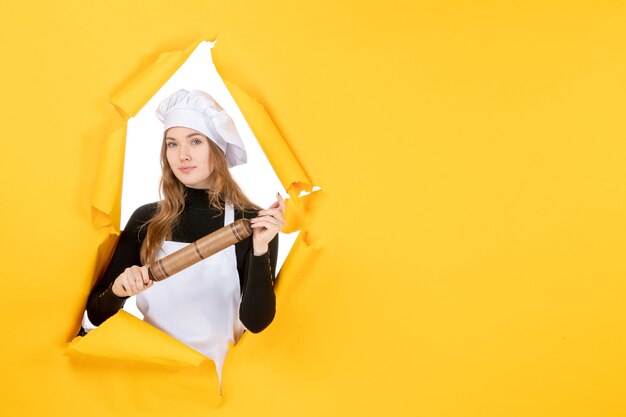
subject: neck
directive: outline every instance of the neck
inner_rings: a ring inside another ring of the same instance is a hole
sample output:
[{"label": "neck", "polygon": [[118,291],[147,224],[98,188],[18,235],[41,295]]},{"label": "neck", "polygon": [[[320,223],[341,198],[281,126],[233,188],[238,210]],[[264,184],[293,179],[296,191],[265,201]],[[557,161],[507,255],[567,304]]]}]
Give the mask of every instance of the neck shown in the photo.
[{"label": "neck", "polygon": [[185,204],[187,207],[204,208],[209,207],[208,196],[207,190],[203,189],[198,189],[185,186],[184,188],[185,194]]}]

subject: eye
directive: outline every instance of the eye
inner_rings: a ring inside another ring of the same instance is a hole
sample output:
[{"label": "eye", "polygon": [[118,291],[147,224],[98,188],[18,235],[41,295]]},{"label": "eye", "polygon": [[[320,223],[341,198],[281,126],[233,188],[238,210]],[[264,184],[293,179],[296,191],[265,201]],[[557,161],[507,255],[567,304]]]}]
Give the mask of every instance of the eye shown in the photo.
[{"label": "eye", "polygon": [[198,139],[193,139],[192,144],[197,145],[202,143],[202,140]]},{"label": "eye", "polygon": [[176,143],[174,142],[170,142],[172,141],[166,143],[167,148],[168,147],[171,148],[176,146]]}]

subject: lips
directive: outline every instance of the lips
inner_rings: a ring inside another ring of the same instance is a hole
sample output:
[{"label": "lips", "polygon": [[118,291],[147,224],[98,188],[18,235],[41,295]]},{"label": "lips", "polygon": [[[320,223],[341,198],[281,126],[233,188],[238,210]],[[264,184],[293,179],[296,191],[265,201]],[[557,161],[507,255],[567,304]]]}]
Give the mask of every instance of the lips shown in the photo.
[{"label": "lips", "polygon": [[180,167],[179,170],[184,173],[187,173],[194,169],[196,167],[191,166],[188,166],[184,167]]}]

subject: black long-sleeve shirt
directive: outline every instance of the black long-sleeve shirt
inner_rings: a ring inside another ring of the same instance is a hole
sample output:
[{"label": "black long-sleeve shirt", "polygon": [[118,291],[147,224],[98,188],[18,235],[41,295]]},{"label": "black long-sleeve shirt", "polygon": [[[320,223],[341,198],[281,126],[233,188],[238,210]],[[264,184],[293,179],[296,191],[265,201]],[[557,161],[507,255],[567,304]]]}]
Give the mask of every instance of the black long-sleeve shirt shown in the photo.
[{"label": "black long-sleeve shirt", "polygon": [[[272,322],[275,314],[275,295],[273,290],[278,247],[278,234],[269,244],[267,253],[258,256],[254,256],[251,236],[235,244],[236,257],[241,289],[240,319],[246,328],[254,333],[260,332]],[[134,265],[140,265],[140,249],[146,233],[146,227],[141,227],[155,215],[158,203],[152,203],[140,207],[132,214],[125,228],[120,234],[118,242],[112,258],[103,276],[91,292],[87,304],[87,313],[90,321],[97,326],[116,313],[129,297],[119,297],[114,294],[111,287],[116,278],[127,268]],[[224,226],[224,212],[220,212],[210,207],[206,191],[197,189],[186,188],[185,207],[172,233],[172,241],[191,243]],[[244,213],[235,209],[235,220],[244,217]],[[257,217],[257,212],[245,212],[245,218]]]}]

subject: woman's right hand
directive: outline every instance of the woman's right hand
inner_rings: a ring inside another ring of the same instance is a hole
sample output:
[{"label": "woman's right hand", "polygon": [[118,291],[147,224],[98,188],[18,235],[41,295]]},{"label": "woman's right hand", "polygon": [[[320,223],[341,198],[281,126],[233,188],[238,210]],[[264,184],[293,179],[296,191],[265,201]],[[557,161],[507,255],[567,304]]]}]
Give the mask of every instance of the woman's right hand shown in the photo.
[{"label": "woman's right hand", "polygon": [[112,286],[113,293],[119,297],[126,297],[136,295],[142,292],[153,285],[153,281],[149,278],[147,266],[132,266],[125,269],[125,271],[117,277]]}]

